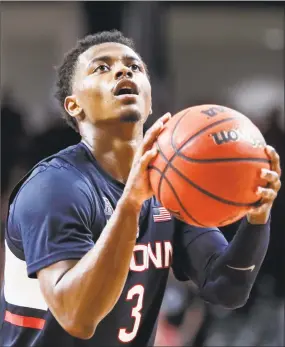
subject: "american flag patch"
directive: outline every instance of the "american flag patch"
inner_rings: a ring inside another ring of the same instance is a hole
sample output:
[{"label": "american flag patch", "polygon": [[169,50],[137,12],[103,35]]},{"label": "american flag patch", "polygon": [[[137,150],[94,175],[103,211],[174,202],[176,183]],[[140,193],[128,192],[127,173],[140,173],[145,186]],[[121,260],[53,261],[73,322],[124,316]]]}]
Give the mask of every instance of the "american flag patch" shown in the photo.
[{"label": "american flag patch", "polygon": [[153,208],[153,216],[154,222],[162,222],[171,220],[171,215],[167,210],[166,208],[162,207],[155,207],[157,208]]}]

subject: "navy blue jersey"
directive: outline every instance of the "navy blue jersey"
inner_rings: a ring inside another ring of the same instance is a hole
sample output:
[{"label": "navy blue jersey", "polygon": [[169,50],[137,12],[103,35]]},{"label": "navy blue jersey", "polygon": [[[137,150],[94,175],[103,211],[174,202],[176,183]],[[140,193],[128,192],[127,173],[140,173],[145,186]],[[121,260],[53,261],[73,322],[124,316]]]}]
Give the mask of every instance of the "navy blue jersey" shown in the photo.
[{"label": "navy blue jersey", "polygon": [[[177,279],[184,281],[190,278],[198,283],[203,283],[203,273],[196,270],[208,261],[217,250],[226,246],[227,242],[217,228],[200,228],[187,225],[175,219],[153,198],[144,203],[140,216],[136,243],[130,265],[128,277],[120,298],[113,309],[99,324],[93,337],[88,340],[82,340],[71,336],[61,327],[50,311],[41,293],[37,277],[37,271],[61,260],[82,258],[95,244],[112,213],[124,189],[124,185],[116,181],[100,167],[83,142],[62,151],[38,164],[16,187],[11,196],[6,232],[6,257],[4,291],[1,300],[0,335],[0,345],[9,346],[44,346],[49,347],[54,345],[74,347],[89,346],[151,346],[154,341],[157,319],[171,266]],[[200,243],[190,258],[184,250],[207,232],[204,246]]]}]

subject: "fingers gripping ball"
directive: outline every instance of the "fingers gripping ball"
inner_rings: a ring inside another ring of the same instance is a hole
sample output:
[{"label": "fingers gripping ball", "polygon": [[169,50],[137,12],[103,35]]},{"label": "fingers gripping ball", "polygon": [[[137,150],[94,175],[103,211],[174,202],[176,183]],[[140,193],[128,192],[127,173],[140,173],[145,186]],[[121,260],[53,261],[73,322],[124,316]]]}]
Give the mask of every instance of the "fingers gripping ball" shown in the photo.
[{"label": "fingers gripping ball", "polygon": [[150,181],[154,192],[159,201],[175,216],[190,224],[200,226],[223,226],[234,222],[243,217],[251,208],[259,203],[256,192],[258,186],[266,186],[266,180],[260,177],[261,168],[270,169],[270,161],[265,150],[265,141],[259,129],[244,115],[236,111],[226,107],[214,105],[202,105],[186,109],[173,116],[157,139],[158,154],[150,164]]}]

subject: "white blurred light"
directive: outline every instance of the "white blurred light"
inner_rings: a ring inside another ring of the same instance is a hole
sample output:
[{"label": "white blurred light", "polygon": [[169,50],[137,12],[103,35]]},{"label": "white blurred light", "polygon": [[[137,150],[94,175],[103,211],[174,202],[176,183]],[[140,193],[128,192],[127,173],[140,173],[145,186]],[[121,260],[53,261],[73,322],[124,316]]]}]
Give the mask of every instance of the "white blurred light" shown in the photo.
[{"label": "white blurred light", "polygon": [[254,121],[259,122],[263,122],[268,116],[270,111],[275,108],[279,108],[281,110],[280,117],[278,120],[279,126],[284,130],[284,84],[274,79],[266,78],[251,78],[253,79],[244,80],[228,90],[230,99],[236,110],[243,113]]}]

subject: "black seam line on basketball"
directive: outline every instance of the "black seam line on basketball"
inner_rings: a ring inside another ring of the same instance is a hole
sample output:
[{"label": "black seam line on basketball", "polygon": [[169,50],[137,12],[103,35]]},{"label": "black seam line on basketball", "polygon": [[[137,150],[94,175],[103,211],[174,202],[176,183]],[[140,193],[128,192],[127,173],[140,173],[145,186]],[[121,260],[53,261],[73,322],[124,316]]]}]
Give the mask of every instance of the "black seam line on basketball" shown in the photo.
[{"label": "black seam line on basketball", "polygon": [[173,166],[171,162],[167,160],[167,158],[162,151],[159,145],[159,143],[157,143],[158,148],[159,152],[163,158],[168,164],[167,167],[171,167],[176,173],[188,183],[201,192],[206,195],[214,199],[223,203],[235,206],[240,206],[238,207],[245,206],[251,206],[249,207],[256,206],[257,202],[249,203],[240,203],[225,199],[218,196],[204,189],[185,176]]},{"label": "black seam line on basketball", "polygon": [[[174,159],[178,154],[178,156],[180,155],[179,151],[190,141],[197,136],[198,136],[205,131],[219,124],[235,119],[236,118],[232,117],[225,119],[220,120],[213,123],[201,129],[189,138],[186,142],[182,144],[180,148],[177,149],[175,145],[174,144],[174,134],[177,127],[180,123],[180,121],[184,118],[188,111],[187,109],[177,122],[175,126],[171,135],[171,145],[175,152],[168,162],[167,163],[167,164],[163,170],[165,173],[169,165]],[[159,183],[158,186],[158,196],[160,200],[160,193],[162,182],[163,177],[160,177]],[[159,145],[158,140],[157,141],[157,145]]]},{"label": "black seam line on basketball", "polygon": [[177,148],[174,142],[174,137],[175,131],[181,120],[185,115],[185,113],[178,121],[173,130],[171,138],[171,143],[172,147],[177,155],[178,156],[188,161],[200,163],[224,162],[247,161],[270,163],[270,160],[262,158],[222,158],[200,159],[196,159],[186,156],[182,153],[180,152],[183,147],[190,142],[194,138],[210,128],[226,121],[236,119],[236,117],[232,117],[222,120],[218,121],[207,126],[200,130],[195,134],[188,139],[181,147]]},{"label": "black seam line on basketball", "polygon": [[[175,154],[171,157],[169,161],[167,159],[160,147],[158,142],[157,140],[157,145],[159,150],[164,158],[167,162],[167,164],[164,169],[164,173],[170,165],[180,176],[181,176],[180,172],[173,167],[171,163],[173,163],[172,162],[176,156],[181,156],[180,150],[187,144],[196,137],[207,130],[217,125],[236,119],[236,117],[231,117],[217,121],[201,129],[196,133],[193,135],[184,143],[178,148],[175,146],[174,141],[174,137],[175,131],[177,127],[186,114],[188,112],[185,112],[178,121],[175,126],[171,136],[171,144],[175,152]],[[259,202],[258,201],[248,204],[242,204],[231,201],[228,201],[209,192],[205,191],[206,194],[217,200],[221,202],[225,202],[232,205],[237,206],[255,206]],[[193,186],[196,186],[197,189],[203,191],[203,188],[200,187],[193,182],[191,181]],[[189,179],[186,176],[186,181],[191,184]]]},{"label": "black seam line on basketball", "polygon": [[[158,198],[161,202],[161,188],[164,175],[165,172],[168,166],[168,163],[165,168],[163,170],[163,175],[161,175],[159,180],[158,187]],[[178,122],[180,122],[180,119],[184,117],[187,114],[188,110],[185,110],[185,111],[182,115]],[[157,142],[158,144],[158,139]],[[176,126],[175,127],[176,129]],[[175,154],[174,155],[175,157]]]},{"label": "black seam line on basketball", "polygon": [[[218,121],[215,122],[201,129],[193,135],[183,144],[181,146],[178,150],[174,144],[174,134],[176,129],[180,123],[182,119],[187,115],[188,110],[185,110],[185,111],[181,117],[177,122],[175,126],[171,135],[171,145],[175,152],[167,163],[163,170],[163,174],[161,176],[159,180],[158,189],[158,196],[159,200],[161,200],[160,195],[161,197],[161,188],[164,175],[167,169],[176,156],[180,154],[179,152],[184,146],[185,145],[194,138],[210,128],[211,128],[221,123],[227,122],[228,121],[234,119],[234,117],[232,117]],[[162,153],[161,149],[160,148],[158,140],[157,141],[157,146],[161,153]]]},{"label": "black seam line on basketball", "polygon": [[201,159],[196,159],[188,157],[183,154],[178,152],[177,155],[178,156],[186,161],[190,161],[191,162],[204,164],[216,162],[255,162],[270,163],[270,160],[262,158],[249,158],[251,157],[245,158],[221,158]]},{"label": "black seam line on basketball", "polygon": [[[174,143],[174,136],[176,129],[178,126],[180,122],[185,115],[183,115],[178,121],[175,126],[172,133],[171,138],[171,143],[172,147],[175,152],[176,153],[172,156],[178,155],[179,157],[181,149],[183,149],[183,147],[195,138],[203,133],[209,129],[210,129],[216,126],[217,125],[236,119],[235,117],[228,117],[230,118],[220,120],[208,125],[205,127],[201,129],[193,135],[185,142],[184,142],[178,149]],[[171,157],[170,161],[172,159]]]},{"label": "black seam line on basketball", "polygon": [[[161,177],[162,175],[165,181],[166,181],[175,197],[177,201],[183,210],[188,216],[189,217],[196,223],[203,227],[207,227],[206,226],[197,221],[186,209],[183,205],[179,197],[173,187],[168,178],[164,175],[162,171],[156,167],[152,165],[149,165],[148,168],[150,170],[154,170],[160,173]],[[162,200],[160,199],[159,199],[160,201]]]}]

